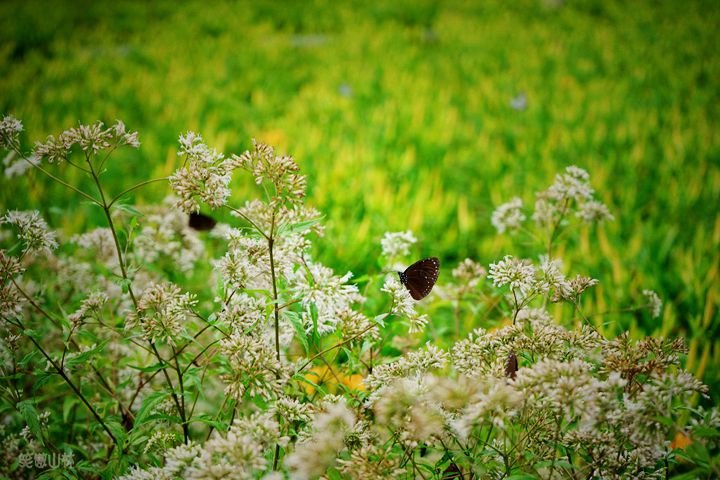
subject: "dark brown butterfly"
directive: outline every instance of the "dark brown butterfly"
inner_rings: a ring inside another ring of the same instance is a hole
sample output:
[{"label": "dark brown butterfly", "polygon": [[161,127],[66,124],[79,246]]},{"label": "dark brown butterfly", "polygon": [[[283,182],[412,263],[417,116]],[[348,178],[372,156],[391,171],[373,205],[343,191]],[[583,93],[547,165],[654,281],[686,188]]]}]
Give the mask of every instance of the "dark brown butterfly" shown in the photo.
[{"label": "dark brown butterfly", "polygon": [[517,357],[515,352],[511,351],[508,355],[505,365],[505,376],[512,379],[516,379],[516,375],[519,366]]},{"label": "dark brown butterfly", "polygon": [[429,294],[438,278],[439,270],[439,259],[435,257],[430,257],[419,261],[411,265],[403,272],[397,272],[401,282],[409,291],[413,299],[420,300]]},{"label": "dark brown butterfly", "polygon": [[197,212],[190,212],[188,224],[190,228],[200,231],[208,231],[213,229],[217,223],[217,221],[211,217],[207,215]]}]

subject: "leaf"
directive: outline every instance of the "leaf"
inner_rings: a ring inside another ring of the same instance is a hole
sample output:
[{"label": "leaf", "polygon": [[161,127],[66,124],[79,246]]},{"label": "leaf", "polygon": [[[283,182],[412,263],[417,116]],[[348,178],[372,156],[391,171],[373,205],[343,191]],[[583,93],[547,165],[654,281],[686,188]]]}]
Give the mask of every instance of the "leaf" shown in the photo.
[{"label": "leaf", "polygon": [[67,424],[70,413],[73,407],[79,403],[79,400],[73,396],[69,396],[64,398],[63,405],[63,423]]},{"label": "leaf", "polygon": [[134,207],[130,205],[121,203],[115,203],[113,208],[116,208],[120,210],[130,214],[134,216],[142,217],[144,215]]},{"label": "leaf", "polygon": [[381,327],[385,327],[384,319],[389,316],[389,313],[384,313],[374,317],[373,321]]},{"label": "leaf", "polygon": [[300,315],[296,312],[287,311],[283,313],[293,327],[297,335],[298,339],[302,345],[305,353],[307,355],[310,349],[307,334],[301,320]]},{"label": "leaf", "polygon": [[192,422],[198,422],[209,425],[218,430],[223,431],[227,430],[227,423],[223,421],[217,419],[212,416],[207,414],[197,415],[192,418]]},{"label": "leaf", "polygon": [[156,392],[144,398],[141,406],[136,415],[134,424],[136,427],[148,422],[151,418],[151,414],[154,408],[162,402],[168,397],[168,393],[164,392]]},{"label": "leaf", "polygon": [[304,221],[288,225],[287,224],[281,225],[278,229],[278,234],[290,234],[297,233],[308,230],[313,226],[319,223],[323,218],[322,216],[318,217]]},{"label": "leaf", "polygon": [[24,400],[17,403],[16,407],[23,417],[25,422],[37,440],[44,444],[44,440],[42,434],[41,427],[39,419],[39,415],[32,400]]}]

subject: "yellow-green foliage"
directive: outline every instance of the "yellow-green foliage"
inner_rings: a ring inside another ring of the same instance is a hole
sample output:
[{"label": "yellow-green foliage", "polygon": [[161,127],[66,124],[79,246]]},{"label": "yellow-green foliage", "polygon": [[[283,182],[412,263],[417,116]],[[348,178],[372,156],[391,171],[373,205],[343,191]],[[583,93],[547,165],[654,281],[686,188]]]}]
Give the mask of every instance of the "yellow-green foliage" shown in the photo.
[{"label": "yellow-green foliage", "polygon": [[[607,316],[607,330],[690,337],[689,367],[713,386],[720,365],[718,268],[720,264],[720,141],[718,137],[720,60],[717,55],[720,8],[713,2],[585,1],[385,2],[373,5],[365,2],[3,2],[0,6],[0,111],[21,118],[27,127],[26,145],[81,122],[124,120],[130,129],[141,131],[141,150],[118,153],[111,168],[118,192],[140,180],[171,174],[176,166],[177,135],[190,129],[201,132],[208,144],[227,152],[242,152],[252,136],[293,153],[309,177],[310,203],[327,214],[327,240],[317,256],[337,268],[361,273],[375,269],[382,232],[412,229],[420,240],[417,256],[435,254],[449,265],[468,255],[486,264],[506,254],[535,254],[531,246],[496,235],[488,220],[495,205],[519,195],[528,205],[565,165],[576,164],[590,171],[594,188],[616,217],[616,222],[563,240],[566,266],[602,280],[586,310],[605,311],[631,303],[645,287],[655,289],[666,302],[663,317],[656,322],[644,314]],[[40,207],[53,224],[73,231],[91,210],[78,212],[65,208],[68,192],[36,175],[24,179],[2,180],[2,208]],[[134,198],[142,204],[160,199],[169,189],[154,185]],[[527,110],[514,110],[509,102],[522,91],[528,96]],[[242,185],[235,186],[235,197],[243,197]]]}]

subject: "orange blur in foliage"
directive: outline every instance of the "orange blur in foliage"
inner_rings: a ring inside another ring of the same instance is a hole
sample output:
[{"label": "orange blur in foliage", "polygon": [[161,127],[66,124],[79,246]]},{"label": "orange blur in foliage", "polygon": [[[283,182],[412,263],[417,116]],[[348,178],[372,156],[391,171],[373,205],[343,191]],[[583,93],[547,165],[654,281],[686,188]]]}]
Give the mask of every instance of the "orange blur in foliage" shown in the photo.
[{"label": "orange blur in foliage", "polygon": [[313,384],[324,387],[328,392],[333,394],[338,392],[338,386],[342,385],[347,389],[359,391],[364,391],[363,376],[359,374],[353,374],[347,375],[339,371],[334,370],[327,366],[315,366],[306,373],[305,377],[310,383],[304,383],[303,388],[308,395],[315,393],[316,388]]}]

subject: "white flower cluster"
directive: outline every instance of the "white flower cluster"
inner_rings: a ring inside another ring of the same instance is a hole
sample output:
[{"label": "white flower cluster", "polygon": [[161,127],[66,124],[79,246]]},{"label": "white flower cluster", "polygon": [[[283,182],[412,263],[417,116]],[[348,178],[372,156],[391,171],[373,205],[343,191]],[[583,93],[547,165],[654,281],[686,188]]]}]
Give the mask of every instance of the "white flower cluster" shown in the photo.
[{"label": "white flower cluster", "polygon": [[113,126],[105,128],[103,122],[97,122],[91,125],[80,125],[62,132],[57,138],[50,135],[44,143],[36,143],[33,152],[37,158],[46,159],[51,163],[60,163],[67,159],[73,146],[78,145],[86,154],[93,155],[100,151],[125,145],[135,148],[139,148],[138,132],[128,132],[123,122],[117,121]]},{"label": "white flower cluster", "polygon": [[386,232],[381,240],[382,254],[386,259],[393,259],[405,256],[410,253],[410,247],[418,241],[412,232],[409,230],[404,232]]},{"label": "white flower cluster", "polygon": [[562,265],[560,259],[550,259],[546,256],[541,256],[541,261],[539,267],[535,267],[529,260],[520,260],[508,255],[498,262],[490,265],[488,277],[493,281],[494,286],[499,287],[508,285],[511,291],[511,298],[517,309],[527,304],[534,296],[543,295],[551,295],[550,299],[554,302],[563,301],[573,301],[588,288],[599,283],[596,279],[581,276],[577,276],[569,281],[561,271]]},{"label": "white flower cluster", "polygon": [[117,478],[119,480],[150,480],[182,478],[188,480],[215,479],[246,480],[254,478],[257,474],[271,469],[266,452],[272,451],[275,445],[287,445],[289,438],[280,435],[278,422],[268,413],[257,413],[248,417],[236,419],[226,434],[216,434],[202,445],[190,443],[170,449],[165,456],[165,465],[161,467],[151,467],[145,470],[136,467],[126,474]]},{"label": "white flower cluster", "polygon": [[522,212],[522,200],[517,197],[497,207],[493,213],[490,221],[499,233],[503,233],[506,231],[513,231],[522,227],[522,222],[527,218]]},{"label": "white flower cluster", "polygon": [[311,434],[297,443],[294,451],[285,458],[285,466],[292,472],[292,478],[300,480],[309,480],[323,474],[328,468],[334,464],[340,451],[345,448],[345,436],[352,430],[355,423],[355,417],[353,413],[347,406],[344,401],[340,400],[336,403],[328,404],[324,410],[313,415],[311,423]]},{"label": "white flower cluster", "polygon": [[103,291],[97,291],[92,293],[86,298],[83,300],[79,309],[68,316],[68,320],[76,327],[80,325],[85,319],[94,315],[99,316],[100,310],[108,300],[107,294]]},{"label": "white flower cluster", "polygon": [[179,138],[180,148],[179,154],[185,157],[185,165],[174,173],[170,178],[170,183],[175,193],[179,197],[176,204],[184,213],[199,212],[198,198],[214,209],[225,205],[230,194],[229,185],[231,178],[232,163],[226,161],[223,154],[211,149],[203,142],[201,136],[193,132],[188,132]]},{"label": "white flower cluster", "polygon": [[5,115],[0,123],[0,148],[11,150],[19,150],[19,136],[23,129],[22,121],[14,117]]},{"label": "white flower cluster", "polygon": [[290,288],[294,298],[298,298],[304,310],[302,314],[303,322],[308,333],[315,329],[320,336],[336,330],[341,313],[351,310],[352,304],[364,302],[364,297],[360,295],[357,286],[347,283],[353,275],[349,271],[342,277],[334,275],[333,270],[318,263],[306,262],[306,268],[300,268],[289,278]]},{"label": "white flower cluster", "polygon": [[181,293],[181,289],[176,285],[169,283],[153,283],[145,289],[138,301],[137,310],[129,313],[126,328],[132,328],[139,325],[143,331],[143,337],[152,342],[163,341],[175,346],[179,335],[185,328],[186,321],[192,314],[192,308],[196,303],[194,296],[188,293]]},{"label": "white flower cluster", "polygon": [[40,215],[39,211],[9,211],[0,218],[0,225],[5,224],[14,225],[18,231],[18,236],[23,244],[23,253],[40,254],[50,254],[57,246],[57,236],[55,232],[50,230],[46,222]]},{"label": "white flower cluster", "polygon": [[[583,169],[576,166],[568,166],[564,173],[556,175],[554,183],[547,189],[538,193],[532,217],[535,222],[542,226],[557,228],[566,217],[574,211],[576,216],[586,223],[597,223],[605,220],[612,221],[614,218],[605,205],[593,197],[594,192],[589,183],[589,174]],[[510,232],[519,230],[526,218],[522,210],[522,200],[517,197],[498,206],[491,216],[491,223],[499,233]]]},{"label": "white flower cluster", "polygon": [[409,324],[409,333],[413,333],[422,331],[430,320],[427,315],[418,313],[415,308],[416,301],[412,297],[406,287],[402,285],[396,275],[389,275],[386,279],[381,291],[391,294],[392,304],[391,313],[407,319]]},{"label": "white flower cluster", "polygon": [[253,139],[253,149],[245,152],[239,156],[233,155],[231,159],[232,164],[242,168],[252,173],[258,185],[268,180],[273,185],[274,191],[270,202],[274,207],[284,203],[299,204],[305,196],[306,182],[305,176],[299,174],[299,167],[292,157],[275,154],[274,150],[271,146],[260,143]]}]

